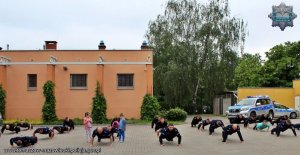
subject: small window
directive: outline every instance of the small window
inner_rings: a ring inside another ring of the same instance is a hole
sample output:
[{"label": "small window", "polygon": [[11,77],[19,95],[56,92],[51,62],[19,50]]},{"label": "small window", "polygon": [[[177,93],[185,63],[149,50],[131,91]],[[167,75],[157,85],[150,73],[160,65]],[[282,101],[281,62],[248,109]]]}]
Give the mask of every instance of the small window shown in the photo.
[{"label": "small window", "polygon": [[71,89],[87,89],[87,74],[72,74],[71,73],[70,78]]},{"label": "small window", "polygon": [[134,85],[134,74],[118,74],[117,76],[117,80],[118,88],[123,89],[133,89]]},{"label": "small window", "polygon": [[36,90],[37,88],[37,74],[28,74],[27,77],[27,84],[28,90]]},{"label": "small window", "polygon": [[263,99],[262,100],[261,105],[266,105],[267,104],[267,100]]}]

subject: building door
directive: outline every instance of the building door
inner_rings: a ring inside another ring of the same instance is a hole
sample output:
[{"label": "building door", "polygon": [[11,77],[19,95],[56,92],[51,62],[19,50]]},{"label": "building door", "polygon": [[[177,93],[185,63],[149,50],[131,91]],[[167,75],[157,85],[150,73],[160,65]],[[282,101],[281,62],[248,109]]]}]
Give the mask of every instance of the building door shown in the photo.
[{"label": "building door", "polygon": [[295,96],[295,109],[299,111],[300,109],[300,96]]}]

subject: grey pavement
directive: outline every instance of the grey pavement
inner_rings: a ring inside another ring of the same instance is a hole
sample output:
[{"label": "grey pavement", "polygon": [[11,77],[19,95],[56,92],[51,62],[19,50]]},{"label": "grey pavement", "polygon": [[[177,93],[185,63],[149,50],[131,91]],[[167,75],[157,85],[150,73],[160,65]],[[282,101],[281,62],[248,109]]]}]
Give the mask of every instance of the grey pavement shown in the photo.
[{"label": "grey pavement", "polygon": [[[42,149],[69,148],[73,149],[80,148],[102,150],[99,154],[120,155],[140,155],[144,154],[155,155],[172,155],[195,154],[204,154],[213,155],[218,154],[227,155],[236,155],[240,154],[247,155],[258,155],[262,154],[283,155],[283,154],[290,155],[300,155],[300,131],[296,131],[299,137],[295,137],[289,129],[278,137],[269,133],[271,132],[261,131],[254,131],[251,129],[245,129],[241,124],[241,131],[245,141],[242,144],[236,134],[229,136],[227,143],[222,143],[221,128],[216,129],[214,134],[211,136],[208,135],[208,126],[205,131],[200,131],[195,128],[191,128],[190,125],[191,117],[188,117],[185,124],[179,125],[176,126],[181,134],[182,136],[182,145],[177,148],[177,138],[175,138],[173,142],[168,142],[164,141],[165,145],[164,148],[160,146],[156,135],[153,129],[150,128],[150,125],[127,125],[126,138],[124,143],[119,143],[117,139],[110,147],[109,143],[109,139],[103,139],[99,145],[95,140],[96,146],[92,147],[85,142],[85,132],[83,126],[76,126],[73,132],[62,134],[55,134],[54,139],[50,140],[47,135],[37,135],[39,140],[37,144],[31,147],[26,147],[35,150]],[[0,138],[1,155],[6,149],[12,150],[9,144],[9,139],[16,136],[31,136],[36,127],[32,130],[22,131],[18,134],[14,134],[7,130]],[[226,124],[228,124],[228,120],[224,117],[211,116],[210,119],[221,119]],[[293,119],[292,123],[300,123],[300,119]],[[24,153],[5,153],[8,154],[26,154]],[[203,119],[210,116],[202,115]],[[81,154],[75,152],[72,154]],[[63,154],[61,153],[52,153],[55,154]],[[275,125],[270,128],[271,130]],[[41,153],[34,153],[37,154],[43,154]],[[34,154],[32,153],[26,153],[29,154]]]}]

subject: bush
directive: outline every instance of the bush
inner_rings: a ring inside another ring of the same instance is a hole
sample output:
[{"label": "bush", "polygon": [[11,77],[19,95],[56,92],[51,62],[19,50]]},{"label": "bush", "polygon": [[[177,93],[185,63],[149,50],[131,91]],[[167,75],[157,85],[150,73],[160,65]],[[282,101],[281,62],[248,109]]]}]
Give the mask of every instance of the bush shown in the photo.
[{"label": "bush", "polygon": [[159,111],[160,107],[159,103],[156,98],[148,94],[147,93],[144,97],[143,102],[141,108],[141,119],[144,120],[151,120],[153,119],[155,115],[159,114]]},{"label": "bush", "polygon": [[44,84],[43,88],[43,92],[45,99],[45,101],[42,109],[43,117],[43,121],[46,122],[53,122],[57,120],[56,111],[56,104],[55,106],[56,101],[54,93],[54,89],[55,85],[52,81],[48,81]]},{"label": "bush", "polygon": [[183,109],[177,108],[173,108],[175,109],[171,109],[166,113],[166,117],[168,120],[175,121],[185,121],[187,117],[187,111],[186,113]]},{"label": "bush", "polygon": [[83,119],[81,118],[74,118],[73,121],[75,125],[83,125]]},{"label": "bush", "polygon": [[165,118],[166,118],[166,115],[168,111],[164,110],[160,110],[158,114],[158,116]]},{"label": "bush", "polygon": [[6,93],[1,84],[0,85],[0,115],[2,115],[2,119],[6,118],[5,117],[5,103]]},{"label": "bush", "polygon": [[100,85],[98,81],[97,84],[95,91],[95,96],[93,98],[92,109],[92,113],[91,115],[94,123],[105,123],[107,122],[106,113],[107,106],[106,105],[106,100],[103,94],[100,89]]}]

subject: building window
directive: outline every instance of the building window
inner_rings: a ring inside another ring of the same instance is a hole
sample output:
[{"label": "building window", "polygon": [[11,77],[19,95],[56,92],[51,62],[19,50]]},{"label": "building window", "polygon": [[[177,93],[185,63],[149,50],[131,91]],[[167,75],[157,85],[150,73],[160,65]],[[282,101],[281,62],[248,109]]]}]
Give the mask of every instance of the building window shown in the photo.
[{"label": "building window", "polygon": [[37,88],[37,74],[28,74],[27,77],[27,84],[28,90],[36,90]]},{"label": "building window", "polygon": [[121,89],[133,89],[134,85],[134,74],[117,74],[117,78],[118,82],[117,80],[118,88]]},{"label": "building window", "polygon": [[87,74],[71,74],[70,77],[71,89],[87,89]]}]

